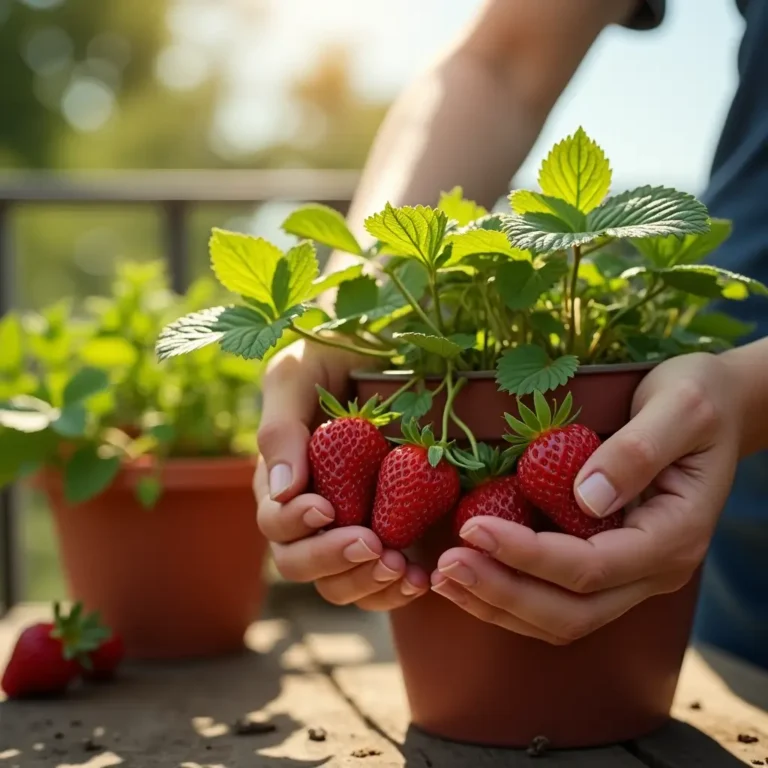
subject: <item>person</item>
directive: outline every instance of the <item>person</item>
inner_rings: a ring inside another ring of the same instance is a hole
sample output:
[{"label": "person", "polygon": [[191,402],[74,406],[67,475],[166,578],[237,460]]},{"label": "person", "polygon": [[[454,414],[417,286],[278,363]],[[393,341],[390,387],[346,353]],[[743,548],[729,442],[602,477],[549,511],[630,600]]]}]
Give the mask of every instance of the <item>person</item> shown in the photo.
[{"label": "person", "polygon": [[[310,427],[317,417],[315,382],[343,397],[348,372],[358,361],[346,353],[297,342],[274,359],[264,381],[263,419],[258,436],[262,457],[254,480],[260,528],[271,541],[276,565],[286,579],[315,583],[321,595],[333,604],[355,604],[369,610],[392,610],[418,599],[430,588],[481,619],[553,643],[568,643],[604,625],[647,597],[677,589],[688,581],[707,554],[695,636],[768,668],[768,390],[767,310],[747,299],[737,310],[741,319],[759,321],[744,345],[720,355],[697,354],[669,360],[650,372],[635,394],[632,420],[594,453],[575,481],[575,493],[584,512],[600,517],[621,507],[652,485],[656,491],[629,514],[626,529],[588,541],[533,531],[499,519],[485,517],[466,526],[461,535],[493,557],[463,547],[448,550],[430,575],[407,561],[401,553],[385,549],[371,530],[352,526],[314,534],[333,520],[334,510],[326,499],[306,491],[308,472],[306,452]],[[645,30],[663,22],[664,0],[535,0],[488,0],[455,44],[395,102],[378,133],[349,214],[350,227],[364,240],[363,219],[389,201],[394,205],[433,203],[441,191],[461,184],[466,196],[489,206],[508,190],[509,181],[530,150],[548,114],[600,32],[614,23]],[[734,220],[734,234],[715,254],[718,263],[766,281],[768,277],[768,217],[764,208],[768,186],[768,91],[765,86],[768,5],[760,0],[738,1],[747,24],[739,55],[740,82],[715,155],[706,199],[712,214]],[[329,268],[341,267],[344,256],[334,253]]]}]

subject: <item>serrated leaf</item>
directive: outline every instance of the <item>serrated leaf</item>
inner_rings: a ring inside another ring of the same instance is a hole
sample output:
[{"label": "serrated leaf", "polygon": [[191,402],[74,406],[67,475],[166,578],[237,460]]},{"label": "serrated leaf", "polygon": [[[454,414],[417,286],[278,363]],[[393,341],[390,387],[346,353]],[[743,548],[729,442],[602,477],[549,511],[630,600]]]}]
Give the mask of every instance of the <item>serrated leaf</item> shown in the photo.
[{"label": "serrated leaf", "polygon": [[391,410],[401,414],[401,418],[403,422],[408,422],[412,420],[418,421],[428,413],[432,407],[433,401],[432,395],[429,391],[425,390],[420,392],[405,392],[398,397],[391,406]]},{"label": "serrated leaf", "polygon": [[318,204],[311,204],[303,207],[291,213],[283,223],[282,227],[284,231],[302,238],[315,241],[329,247],[357,255],[361,255],[363,251],[356,239],[349,229],[343,216],[336,210],[327,206]]},{"label": "serrated leaf", "polygon": [[540,297],[554,285],[564,274],[563,266],[567,267],[562,259],[562,263],[554,261],[546,263],[537,269],[529,262],[506,262],[500,265],[497,270],[495,283],[496,289],[508,307],[513,310],[523,310],[534,306]]},{"label": "serrated leaf", "polygon": [[514,260],[530,260],[530,254],[513,247],[503,232],[483,229],[472,229],[464,232],[450,235],[446,241],[452,245],[451,257],[443,267],[447,268],[457,265],[469,257],[485,255],[497,255]]},{"label": "serrated leaf", "polygon": [[363,264],[358,264],[329,274],[314,280],[310,288],[307,293],[306,301],[312,300],[326,291],[337,287],[345,282],[361,276],[363,268]]},{"label": "serrated leaf", "polygon": [[689,332],[703,336],[718,337],[732,342],[749,335],[756,329],[756,324],[743,322],[722,312],[700,312],[695,315],[685,327]]},{"label": "serrated leaf", "polygon": [[0,372],[7,374],[14,374],[20,371],[23,363],[23,342],[21,321],[16,313],[7,313],[0,321]]},{"label": "serrated leaf", "polygon": [[116,457],[103,458],[98,454],[96,446],[86,445],[76,451],[67,462],[64,469],[64,490],[67,501],[73,504],[82,503],[94,497],[106,489],[114,479],[120,469],[120,459]]},{"label": "serrated leaf", "polygon": [[226,311],[227,307],[219,306],[186,315],[171,323],[163,329],[156,344],[156,353],[160,361],[173,357],[189,353],[219,341],[223,335],[223,331],[214,330],[217,324],[218,318]]},{"label": "serrated leaf", "polygon": [[87,412],[83,402],[76,402],[67,406],[62,409],[58,418],[51,423],[51,429],[58,434],[62,436],[71,438],[80,437],[85,433],[87,421]]},{"label": "serrated leaf", "polygon": [[448,218],[444,212],[423,206],[394,208],[388,203],[383,211],[368,218],[365,222],[365,229],[373,236],[386,245],[393,254],[417,258],[429,266],[433,265],[440,252]]},{"label": "serrated leaf", "polygon": [[575,133],[555,145],[546,159],[542,163],[538,179],[542,192],[546,195],[562,199],[584,213],[588,213],[602,202],[608,192],[611,182],[611,171],[609,163],[602,149],[579,127]]},{"label": "serrated leaf", "polygon": [[80,369],[67,383],[63,392],[63,402],[64,406],[83,401],[92,396],[108,389],[110,383],[109,378],[105,371],[98,368],[89,367]]},{"label": "serrated leaf", "polygon": [[361,317],[378,306],[379,290],[374,277],[362,276],[353,280],[343,283],[339,288],[336,300],[335,309],[336,317],[340,319]]},{"label": "serrated leaf", "polygon": [[533,345],[526,345],[507,350],[498,361],[496,380],[500,389],[511,394],[520,395],[528,394],[536,390],[547,392],[565,384],[575,373],[579,365],[578,357],[571,355],[565,355],[551,361],[543,348]]},{"label": "serrated leaf", "polygon": [[570,231],[578,232],[584,229],[586,221],[584,213],[564,200],[557,198],[526,190],[518,190],[511,193],[509,198],[512,209],[516,214],[522,215],[528,213],[543,213],[553,215],[560,219]]},{"label": "serrated leaf", "polygon": [[263,359],[269,349],[277,343],[285,329],[289,327],[293,319],[300,316],[303,311],[303,307],[294,307],[269,325],[255,312],[247,307],[236,306],[227,308],[218,317],[212,331],[221,333],[219,344],[222,350],[247,359]]},{"label": "serrated leaf", "polygon": [[447,359],[451,359],[457,357],[463,350],[461,345],[447,338],[420,333],[412,332],[396,333],[392,335],[396,340],[411,344],[431,353]]},{"label": "serrated leaf", "polygon": [[672,235],[662,238],[633,239],[633,243],[642,254],[656,267],[667,267],[679,264],[692,264],[700,261],[728,239],[732,231],[732,225],[729,220],[719,219],[711,219],[709,232],[690,234],[682,238]]},{"label": "serrated leaf", "polygon": [[143,507],[148,509],[154,507],[162,493],[162,486],[159,478],[152,476],[145,476],[138,481],[136,489],[136,495]]},{"label": "serrated leaf", "polygon": [[709,298],[721,297],[738,300],[742,300],[751,295],[768,296],[768,288],[758,281],[748,277],[720,268],[708,265],[677,265],[669,268],[651,270],[653,274],[657,275],[670,287],[698,296]]},{"label": "serrated leaf", "polygon": [[28,395],[19,395],[4,402],[0,403],[0,426],[17,431],[27,433],[33,433],[42,431],[48,428],[50,424],[59,417],[59,411],[44,400]]},{"label": "serrated leaf", "polygon": [[272,280],[271,293],[276,310],[280,313],[286,307],[289,295],[291,274],[289,265],[286,259],[281,258],[276,265]]},{"label": "serrated leaf", "polygon": [[488,214],[487,210],[473,201],[463,198],[463,190],[461,186],[456,186],[449,192],[442,192],[439,200],[438,208],[444,212],[448,218],[455,221],[460,228]]},{"label": "serrated leaf", "polygon": [[595,241],[605,236],[620,238],[639,238],[707,232],[709,228],[709,219],[706,207],[690,195],[667,188],[646,186],[620,194],[607,200],[604,204],[590,212],[586,219],[586,230],[581,232],[569,231],[562,220],[553,215],[544,213],[530,213],[508,216],[505,220],[505,231],[514,246],[539,253],[561,250]]},{"label": "serrated leaf", "polygon": [[263,238],[231,232],[215,228],[210,239],[210,251],[212,268],[219,282],[231,292],[254,299],[276,310],[275,303],[272,296],[272,284],[276,268],[283,256],[279,248]]},{"label": "serrated leaf", "polygon": [[287,301],[278,310],[282,313],[286,308],[294,306],[308,300],[313,289],[314,282],[318,276],[319,268],[314,245],[308,242],[304,242],[292,248],[286,253],[285,260],[289,267],[290,274]]}]

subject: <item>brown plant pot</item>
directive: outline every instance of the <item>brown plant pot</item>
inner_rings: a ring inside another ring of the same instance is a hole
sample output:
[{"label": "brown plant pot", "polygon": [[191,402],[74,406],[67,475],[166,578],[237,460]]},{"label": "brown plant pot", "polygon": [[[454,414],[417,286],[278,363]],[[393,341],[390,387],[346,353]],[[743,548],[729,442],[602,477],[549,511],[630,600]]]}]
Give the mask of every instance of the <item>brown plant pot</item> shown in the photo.
[{"label": "brown plant pot", "polygon": [[259,614],[265,590],[262,574],[266,542],[257,527],[252,484],[254,461],[246,458],[170,459],[162,469],[163,494],[154,509],[142,508],[135,495],[136,483],[152,469],[145,460],[124,467],[109,490],[84,504],[70,505],[64,500],[61,476],[50,471],[38,478],[51,503],[64,570],[72,598],[83,602],[88,610],[98,610],[107,624],[123,637],[128,657],[158,659],[212,656],[242,649],[245,630]]},{"label": "brown plant pot", "polygon": [[[433,592],[390,614],[394,638],[405,681],[413,724],[429,733],[450,740],[504,747],[525,747],[537,736],[546,736],[555,748],[595,747],[636,738],[667,722],[689,636],[698,592],[698,576],[676,593],[650,598],[605,627],[568,646],[555,646],[513,633],[476,619]],[[550,394],[560,402],[568,389],[573,393],[575,408],[582,408],[579,420],[606,438],[628,421],[634,391],[651,366],[583,367],[565,389]],[[503,432],[503,412],[516,413],[515,398],[498,391],[491,374],[469,374],[470,381],[459,396],[455,409],[480,440],[496,442]],[[406,375],[357,373],[353,376],[361,402],[377,393],[386,398],[407,380]],[[435,527],[409,557],[432,571],[440,554],[453,545],[446,525]],[[439,423],[439,402],[434,412],[422,421]]]}]

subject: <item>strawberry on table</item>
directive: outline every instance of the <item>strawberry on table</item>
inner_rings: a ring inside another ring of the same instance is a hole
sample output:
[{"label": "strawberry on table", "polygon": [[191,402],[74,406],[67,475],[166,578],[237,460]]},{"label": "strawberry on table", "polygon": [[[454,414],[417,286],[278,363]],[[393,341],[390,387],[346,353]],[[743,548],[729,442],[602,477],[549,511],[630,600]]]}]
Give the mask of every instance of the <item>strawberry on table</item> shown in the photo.
[{"label": "strawberry on table", "polygon": [[461,489],[459,472],[447,459],[448,447],[445,443],[436,441],[429,426],[420,432],[413,422],[402,426],[404,438],[396,441],[401,444],[390,452],[381,464],[374,503],[372,528],[385,546],[395,549],[407,548],[423,535],[432,524],[452,510],[459,498]]},{"label": "strawberry on table", "polygon": [[517,399],[521,420],[506,413],[506,420],[513,432],[504,438],[513,445],[513,452],[520,456],[517,466],[518,483],[523,495],[550,518],[562,531],[585,539],[603,531],[621,527],[623,520],[622,513],[616,513],[604,519],[593,518],[582,511],[574,496],[573,487],[576,476],[591,455],[602,443],[597,434],[585,426],[573,422],[578,414],[571,416],[572,398],[570,392],[558,410],[555,402],[554,414],[541,392],[535,391],[534,396],[535,413]]},{"label": "strawberry on table", "polygon": [[314,431],[309,443],[309,458],[315,490],[332,504],[335,510],[334,526],[366,525],[370,518],[380,465],[390,449],[390,444],[377,428],[391,421],[393,415],[380,410],[377,406],[378,398],[372,398],[360,410],[355,401],[346,409],[327,391],[318,386],[321,406],[333,418]]},{"label": "strawberry on table", "polygon": [[109,635],[109,631],[99,623],[96,613],[83,616],[81,604],[75,604],[69,614],[63,614],[58,603],[54,607],[54,621],[34,624],[23,630],[16,643],[2,679],[2,690],[11,698],[62,694],[80,674],[82,662],[87,664],[87,654],[97,648]]},{"label": "strawberry on table", "polygon": [[82,672],[85,677],[92,680],[108,680],[113,678],[124,656],[124,645],[122,639],[119,635],[113,633],[94,650],[87,654],[88,661],[86,665],[82,665]]}]

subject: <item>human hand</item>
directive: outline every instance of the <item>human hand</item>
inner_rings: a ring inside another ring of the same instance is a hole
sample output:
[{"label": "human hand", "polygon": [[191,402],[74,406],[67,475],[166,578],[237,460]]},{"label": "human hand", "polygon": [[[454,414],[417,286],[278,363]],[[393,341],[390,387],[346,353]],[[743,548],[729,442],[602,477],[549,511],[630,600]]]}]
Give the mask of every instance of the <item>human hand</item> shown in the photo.
[{"label": "human hand", "polygon": [[473,518],[461,529],[462,538],[489,553],[491,558],[467,548],[455,548],[443,553],[431,578],[433,589],[480,619],[558,645],[579,639],[613,620],[650,596],[675,591],[685,585],[703,560],[720,513],[730,492],[739,452],[742,406],[737,394],[740,390],[730,368],[718,356],[695,354],[669,360],[652,371],[643,381],[634,396],[632,420],[598,449],[579,472],[574,485],[577,500],[584,512],[600,518],[643,498],[627,515],[623,528],[604,532],[586,540],[554,532],[537,533],[514,523],[491,517]]},{"label": "human hand", "polygon": [[349,353],[300,342],[286,349],[272,361],[263,382],[263,412],[258,438],[260,457],[254,483],[258,506],[258,525],[270,542],[276,567],[284,578],[299,582],[314,582],[319,593],[329,602],[340,605],[354,603],[367,610],[390,610],[401,607],[428,590],[428,575],[415,565],[409,564],[400,552],[385,549],[376,535],[365,527],[344,527],[320,532],[334,520],[334,508],[320,495],[305,492],[309,479],[307,448],[311,428],[317,416],[318,402],[315,383],[337,395],[343,395],[349,371],[359,360]]}]

